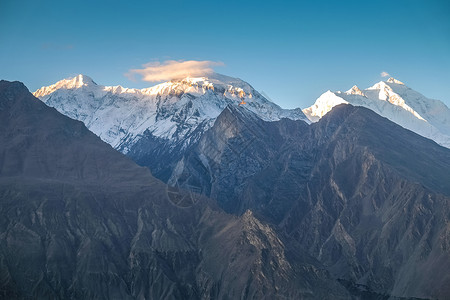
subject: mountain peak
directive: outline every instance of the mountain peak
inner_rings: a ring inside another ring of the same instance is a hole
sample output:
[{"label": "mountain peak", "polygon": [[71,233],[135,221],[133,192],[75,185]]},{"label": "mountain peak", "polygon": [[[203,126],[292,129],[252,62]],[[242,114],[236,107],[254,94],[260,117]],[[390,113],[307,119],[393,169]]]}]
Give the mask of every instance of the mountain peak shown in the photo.
[{"label": "mountain peak", "polygon": [[208,73],[201,76],[188,76],[184,78],[180,79],[171,80],[172,82],[183,81],[190,81],[194,82],[203,81],[209,81],[217,83],[227,84],[236,83],[245,83],[243,80],[225,75],[213,72],[212,73]]},{"label": "mountain peak", "polygon": [[0,80],[0,88],[3,89],[13,89],[18,90],[22,92],[29,92],[28,88],[21,82],[19,81],[14,81]]},{"label": "mountain peak", "polygon": [[61,80],[54,84],[49,86],[45,86],[39,89],[32,94],[36,97],[41,97],[49,94],[57,90],[62,89],[77,89],[83,87],[94,86],[98,85],[88,76],[81,74],[65,79]]},{"label": "mountain peak", "polygon": [[357,95],[365,96],[363,92],[362,92],[355,84],[352,88],[347,91],[346,90],[346,94]]},{"label": "mountain peak", "polygon": [[86,75],[80,74],[79,75],[61,80],[56,83],[55,85],[57,85],[61,88],[65,88],[70,89],[75,88],[79,88],[83,86],[97,85],[93,80],[93,79]]},{"label": "mountain peak", "polygon": [[240,89],[248,94],[253,92],[251,85],[241,79],[228,76],[217,73],[210,73],[203,76],[195,77],[188,77],[181,79],[175,80],[171,80],[170,83],[179,83],[191,85],[195,85],[212,88],[217,87],[222,87],[226,89]]},{"label": "mountain peak", "polygon": [[88,76],[81,74],[78,75],[74,77],[62,80],[58,83],[61,83],[67,86],[67,88],[79,88],[83,86],[96,85],[97,85],[93,80],[93,79]]},{"label": "mountain peak", "polygon": [[175,79],[147,88],[141,90],[142,93],[148,95],[169,94],[175,92],[179,92],[195,94],[203,94],[209,91],[215,91],[222,94],[239,99],[246,98],[254,98],[257,93],[252,86],[243,80],[216,73],[211,73],[204,76],[196,77],[187,77],[180,79]]},{"label": "mountain peak", "polygon": [[404,85],[404,83],[392,77],[391,77],[385,82],[399,84],[401,85]]},{"label": "mountain peak", "polygon": [[[408,87],[398,80],[392,77],[384,81],[381,81],[366,89],[361,90],[355,86],[345,93],[328,91],[320,96],[313,105],[302,110],[311,122],[316,122],[336,106],[342,103],[348,103],[357,106],[362,106],[368,108],[398,124],[416,133],[433,140],[442,146],[450,148],[450,109],[443,103],[437,100],[429,99]],[[361,95],[364,97],[356,97],[352,95]]]},{"label": "mountain peak", "polygon": [[0,112],[6,108],[12,107],[15,103],[23,99],[22,95],[26,95],[30,92],[25,85],[21,82],[17,81],[12,81],[12,82],[4,80],[0,80]]}]

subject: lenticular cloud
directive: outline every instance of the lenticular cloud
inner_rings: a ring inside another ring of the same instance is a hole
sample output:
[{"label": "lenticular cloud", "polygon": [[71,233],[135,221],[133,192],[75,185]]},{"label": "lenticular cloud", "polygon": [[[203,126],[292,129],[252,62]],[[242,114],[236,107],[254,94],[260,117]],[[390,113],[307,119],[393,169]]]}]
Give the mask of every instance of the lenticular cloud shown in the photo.
[{"label": "lenticular cloud", "polygon": [[207,75],[214,72],[213,67],[222,66],[224,63],[211,61],[196,61],[192,60],[186,61],[181,61],[169,60],[162,63],[158,62],[153,62],[145,64],[142,69],[131,69],[126,75],[133,79],[135,74],[141,75],[143,81],[154,82],[163,81],[188,77],[194,77]]}]

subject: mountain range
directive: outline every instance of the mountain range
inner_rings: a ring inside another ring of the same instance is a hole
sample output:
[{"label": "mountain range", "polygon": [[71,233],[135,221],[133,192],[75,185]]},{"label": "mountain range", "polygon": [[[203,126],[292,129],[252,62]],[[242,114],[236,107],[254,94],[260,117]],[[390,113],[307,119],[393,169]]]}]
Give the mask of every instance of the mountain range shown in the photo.
[{"label": "mountain range", "polygon": [[75,77],[62,80],[52,85],[38,89],[33,94],[45,103],[72,118],[83,121],[89,129],[121,152],[126,153],[143,137],[157,139],[170,140],[175,144],[181,144],[185,147],[199,139],[198,130],[204,131],[209,128],[220,113],[229,104],[238,105],[243,101],[246,108],[254,112],[263,120],[274,121],[284,118],[309,122],[316,122],[335,106],[344,103],[366,107],[387,118],[403,127],[435,141],[442,146],[450,148],[450,110],[442,101],[430,99],[413,90],[400,81],[393,78],[378,82],[369,88],[362,90],[355,86],[345,92],[326,92],[319,97],[312,106],[303,109],[303,114],[300,108],[288,110],[283,109],[263,96],[243,80],[215,73],[207,77],[189,78],[174,80],[141,90],[125,88],[118,86],[99,86],[89,77],[81,74]]},{"label": "mountain range", "polygon": [[0,86],[0,157],[1,245],[0,260],[2,284],[0,294],[10,298],[109,298],[258,299],[265,298],[326,299],[446,299],[450,297],[450,151],[447,147],[449,110],[442,102],[429,99],[391,78],[365,90],[354,87],[346,92],[325,92],[311,108],[285,110],[268,100],[242,80],[214,74],[208,77],[175,80],[142,90],[100,86],[87,76],[80,75],[40,89],[34,93],[42,102],[32,96],[21,83],[1,81]]},{"label": "mountain range", "polygon": [[272,228],[256,219],[250,210],[239,217],[226,214],[212,201],[204,197],[170,187],[153,177],[147,168],[140,167],[97,137],[80,122],[62,115],[33,97],[22,83],[0,81],[0,299],[233,299],[238,298],[255,299],[281,297],[287,298],[310,299],[330,293],[341,299],[349,298],[349,293],[313,257],[287,249]]}]

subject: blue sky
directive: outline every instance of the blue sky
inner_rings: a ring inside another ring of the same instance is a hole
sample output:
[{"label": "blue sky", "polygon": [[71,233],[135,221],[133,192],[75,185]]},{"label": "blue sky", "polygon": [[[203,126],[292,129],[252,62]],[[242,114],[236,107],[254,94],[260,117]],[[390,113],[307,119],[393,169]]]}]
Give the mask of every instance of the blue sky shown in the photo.
[{"label": "blue sky", "polygon": [[0,0],[0,79],[23,81],[32,91],[40,87],[80,73],[89,75],[99,84],[142,88],[157,84],[140,81],[132,81],[123,74],[148,62],[163,62],[167,60],[208,60],[225,64],[215,68],[216,72],[244,79],[284,108],[310,106],[318,96],[327,90],[347,90],[355,83],[363,89],[381,80],[380,72],[385,71],[426,96],[442,100],[450,107],[450,1],[393,1],[141,1],[30,1]]}]

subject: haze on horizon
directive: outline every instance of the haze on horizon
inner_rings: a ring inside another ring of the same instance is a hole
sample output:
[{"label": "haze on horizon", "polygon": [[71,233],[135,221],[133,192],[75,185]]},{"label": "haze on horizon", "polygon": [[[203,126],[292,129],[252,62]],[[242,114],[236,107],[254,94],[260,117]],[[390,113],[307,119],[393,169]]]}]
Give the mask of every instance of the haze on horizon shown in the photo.
[{"label": "haze on horizon", "polygon": [[23,81],[31,91],[80,73],[88,75],[100,84],[141,88],[152,86],[172,76],[180,76],[185,70],[171,68],[172,73],[157,72],[149,73],[144,70],[166,66],[172,62],[193,62],[189,69],[196,74],[212,71],[241,78],[269,96],[275,102],[285,108],[308,107],[321,94],[327,90],[346,90],[355,84],[364,89],[383,79],[384,71],[428,97],[438,99],[450,106],[450,33],[450,4],[446,1],[379,1],[370,3],[323,1],[319,3],[285,3],[249,1],[245,3],[234,1],[225,4],[202,1],[194,3],[185,1],[133,3],[122,1],[79,1],[76,6],[72,3],[49,1],[42,2],[5,0],[0,3],[0,24],[2,31],[0,54],[1,79]]}]

